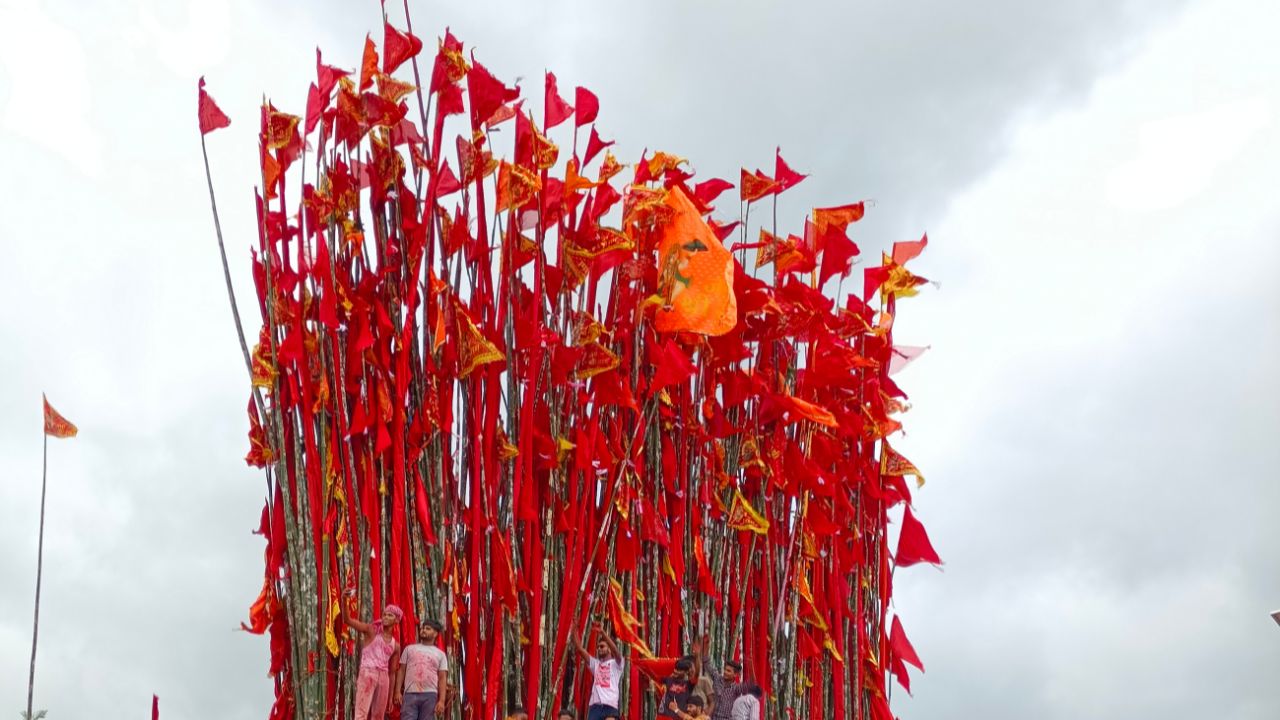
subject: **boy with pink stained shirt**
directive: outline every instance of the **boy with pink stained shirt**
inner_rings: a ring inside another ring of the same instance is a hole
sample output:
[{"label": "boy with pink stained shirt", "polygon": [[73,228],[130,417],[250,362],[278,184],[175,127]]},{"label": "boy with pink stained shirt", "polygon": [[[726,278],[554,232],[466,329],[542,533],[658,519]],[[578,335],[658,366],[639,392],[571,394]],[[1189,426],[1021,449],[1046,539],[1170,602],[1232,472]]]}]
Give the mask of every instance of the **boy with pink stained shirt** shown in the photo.
[{"label": "boy with pink stained shirt", "polygon": [[[361,633],[363,645],[357,682],[355,701],[355,720],[384,720],[390,693],[389,664],[399,647],[394,634],[394,629],[403,616],[402,610],[394,604],[387,605],[380,622],[361,622],[351,618],[344,603],[342,607],[342,616],[347,625]],[[354,595],[354,590],[349,590],[348,596]]]},{"label": "boy with pink stained shirt", "polygon": [[435,644],[441,628],[437,621],[427,620],[422,623],[419,633],[419,642],[403,649],[395,687],[396,703],[401,705],[400,720],[432,720],[443,713],[447,698],[447,677],[448,663],[446,653]]}]

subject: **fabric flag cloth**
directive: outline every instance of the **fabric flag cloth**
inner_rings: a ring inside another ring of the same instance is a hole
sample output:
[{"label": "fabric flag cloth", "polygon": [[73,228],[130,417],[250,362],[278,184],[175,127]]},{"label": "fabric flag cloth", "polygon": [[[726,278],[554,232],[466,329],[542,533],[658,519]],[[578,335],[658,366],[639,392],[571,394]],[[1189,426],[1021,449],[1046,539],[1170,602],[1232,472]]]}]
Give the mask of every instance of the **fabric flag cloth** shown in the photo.
[{"label": "fabric flag cloth", "polygon": [[47,398],[42,395],[44,411],[44,434],[58,438],[65,438],[76,437],[79,428],[67,420],[48,403]]},{"label": "fabric flag cloth", "polygon": [[673,187],[666,196],[665,204],[675,212],[663,228],[658,242],[660,275],[659,290],[665,305],[656,312],[655,327],[662,332],[690,332],[716,336],[725,334],[733,329],[737,321],[737,303],[733,288],[734,271],[733,258],[701,216],[692,202],[679,187]]},{"label": "fabric flag cloth", "polygon": [[727,526],[734,529],[749,531],[761,535],[767,535],[769,528],[769,521],[756,511],[739,492],[735,490],[731,506],[726,521]]},{"label": "fabric flag cloth", "polygon": [[199,96],[198,111],[199,126],[202,135],[230,125],[230,120],[205,90],[205,79],[201,77],[198,83]]},{"label": "fabric flag cloth", "polygon": [[151,714],[152,720],[159,720],[158,696],[153,695],[152,708],[152,712]]},{"label": "fabric flag cloth", "polygon": [[941,565],[942,561],[933,547],[922,524],[914,517],[909,508],[904,508],[902,524],[895,560],[898,567],[907,567],[921,562],[925,562],[936,565]]}]

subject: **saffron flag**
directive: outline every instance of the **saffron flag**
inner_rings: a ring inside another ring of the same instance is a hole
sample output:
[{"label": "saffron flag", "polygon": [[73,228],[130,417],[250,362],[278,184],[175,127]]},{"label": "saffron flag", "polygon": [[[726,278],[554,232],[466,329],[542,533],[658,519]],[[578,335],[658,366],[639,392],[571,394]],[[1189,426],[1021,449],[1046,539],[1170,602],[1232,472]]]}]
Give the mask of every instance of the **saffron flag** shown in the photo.
[{"label": "saffron flag", "polygon": [[769,521],[752,508],[739,491],[735,490],[733,498],[726,521],[727,526],[734,529],[750,531],[760,535],[767,535],[769,528]]},{"label": "saffron flag", "polygon": [[62,416],[48,403],[47,398],[42,395],[44,411],[44,433],[49,436],[60,438],[76,437],[78,431],[77,427]]},{"label": "saffron flag", "polygon": [[656,329],[663,332],[683,331],[715,336],[727,334],[737,323],[737,303],[733,288],[734,268],[732,256],[724,247],[690,200],[679,187],[673,187],[666,196],[665,203],[675,213],[662,229],[658,243],[659,255],[659,292],[664,304],[657,312],[655,322]]},{"label": "saffron flag", "polygon": [[916,477],[917,487],[923,487],[925,478],[915,465],[885,442],[885,459],[884,474],[888,476],[894,476],[903,477],[909,475]]},{"label": "saffron flag", "polygon": [[608,611],[615,635],[620,640],[635,649],[642,657],[649,659],[655,657],[639,633],[641,626],[637,618],[627,610],[623,602],[621,585],[617,580],[611,579],[608,594]]}]

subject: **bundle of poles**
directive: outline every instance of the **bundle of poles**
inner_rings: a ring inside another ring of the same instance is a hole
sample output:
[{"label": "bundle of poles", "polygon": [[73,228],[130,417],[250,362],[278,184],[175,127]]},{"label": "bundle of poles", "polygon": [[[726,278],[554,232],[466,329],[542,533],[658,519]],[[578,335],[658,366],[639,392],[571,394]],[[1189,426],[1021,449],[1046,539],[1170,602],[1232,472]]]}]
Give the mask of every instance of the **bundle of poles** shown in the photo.
[{"label": "bundle of poles", "polygon": [[[895,567],[940,562],[909,508],[915,467],[890,447],[906,398],[892,374],[922,350],[893,345],[895,305],[925,282],[904,267],[928,241],[898,242],[876,262],[857,267],[849,227],[863,215],[863,203],[813,209],[798,236],[777,231],[776,197],[804,179],[776,155],[774,174],[742,171],[733,223],[714,206],[735,183],[695,178],[687,160],[660,151],[621,165],[596,130],[596,95],[580,87],[568,103],[548,72],[540,118],[446,31],[433,58],[413,33],[406,6],[405,29],[386,23],[382,47],[367,39],[360,71],[346,72],[320,61],[301,117],[262,104],[253,277],[261,328],[245,337],[223,251],[224,271],[250,378],[248,463],[265,471],[267,490],[258,530],[266,540],[264,583],[245,628],[269,635],[275,718],[350,718],[360,648],[341,616],[377,617],[388,602],[403,608],[402,643],[424,619],[441,621],[454,699],[444,713],[455,720],[494,720],[521,706],[538,719],[572,707],[583,717],[592,678],[572,652],[572,637],[605,631],[625,649],[622,716],[652,719],[658,708],[649,688],[695,645],[717,666],[735,659],[764,690],[769,718],[890,718],[888,677],[909,683],[904,663],[920,664],[889,604]],[[201,136],[228,123],[200,83]],[[896,550],[889,550],[889,511],[905,506]],[[774,222],[763,228],[750,213],[775,202]],[[842,281],[856,269],[863,281],[845,294]]]}]

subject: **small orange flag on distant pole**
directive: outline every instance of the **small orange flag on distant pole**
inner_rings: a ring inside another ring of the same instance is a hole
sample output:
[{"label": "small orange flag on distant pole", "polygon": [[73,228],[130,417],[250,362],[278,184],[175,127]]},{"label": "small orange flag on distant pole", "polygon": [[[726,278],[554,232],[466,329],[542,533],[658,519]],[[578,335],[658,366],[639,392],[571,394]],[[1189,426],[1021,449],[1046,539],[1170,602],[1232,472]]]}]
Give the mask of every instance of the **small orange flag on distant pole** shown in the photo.
[{"label": "small orange flag on distant pole", "polygon": [[78,431],[77,427],[67,420],[48,403],[47,399],[42,396],[44,411],[44,433],[53,437],[62,438],[76,437]]},{"label": "small orange flag on distant pole", "polygon": [[33,717],[33,699],[34,677],[38,636],[40,593],[42,575],[43,537],[47,480],[47,437],[64,438],[76,437],[78,430],[75,425],[69,422],[48,403],[47,398],[42,394],[44,417],[44,447],[37,561],[37,575],[34,610],[33,633],[29,678],[26,718]]}]

